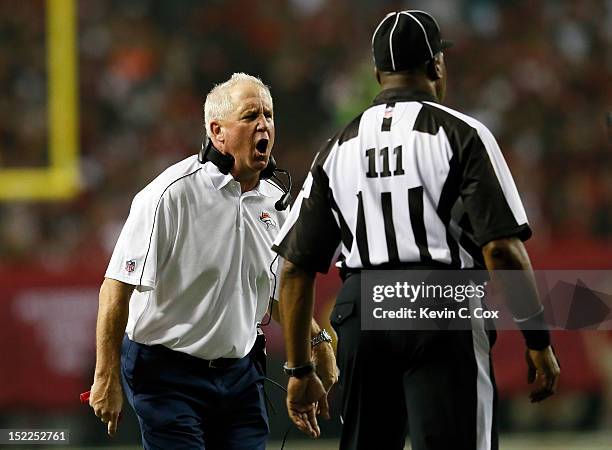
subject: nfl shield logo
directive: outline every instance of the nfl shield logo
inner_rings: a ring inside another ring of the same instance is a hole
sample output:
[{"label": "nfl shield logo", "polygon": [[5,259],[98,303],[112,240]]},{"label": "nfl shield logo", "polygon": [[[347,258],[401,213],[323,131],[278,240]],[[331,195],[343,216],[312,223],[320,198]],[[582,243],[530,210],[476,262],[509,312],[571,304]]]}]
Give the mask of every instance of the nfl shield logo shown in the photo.
[{"label": "nfl shield logo", "polygon": [[385,110],[383,118],[386,119],[388,119],[392,117],[394,108],[393,106],[387,106]]},{"label": "nfl shield logo", "polygon": [[134,272],[136,263],[135,260],[127,260],[125,266],[125,270],[129,273],[130,273]]}]

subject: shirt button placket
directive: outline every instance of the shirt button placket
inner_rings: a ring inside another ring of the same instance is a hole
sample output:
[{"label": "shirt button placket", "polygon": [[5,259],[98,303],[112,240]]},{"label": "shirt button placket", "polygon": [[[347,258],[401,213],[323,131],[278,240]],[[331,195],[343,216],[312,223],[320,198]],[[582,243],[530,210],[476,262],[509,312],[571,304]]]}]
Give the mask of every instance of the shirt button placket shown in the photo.
[{"label": "shirt button placket", "polygon": [[242,216],[241,207],[242,195],[240,185],[236,182],[232,182],[233,184],[232,188],[233,194],[237,199],[237,206],[236,227],[236,231],[239,232],[241,228],[241,221],[242,223],[241,216]]}]

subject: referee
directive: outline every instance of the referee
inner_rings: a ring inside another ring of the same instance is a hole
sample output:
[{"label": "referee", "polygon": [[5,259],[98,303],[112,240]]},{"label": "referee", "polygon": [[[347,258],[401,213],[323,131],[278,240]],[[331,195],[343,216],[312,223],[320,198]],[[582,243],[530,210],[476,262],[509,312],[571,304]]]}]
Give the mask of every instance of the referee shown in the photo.
[{"label": "referee", "polygon": [[522,297],[506,295],[508,305],[525,336],[529,380],[536,383],[530,399],[538,402],[555,393],[559,369],[543,319],[543,309],[536,292],[530,262],[523,243],[531,234],[527,218],[509,169],[491,132],[476,119],[441,105],[445,95],[446,73],[443,50],[451,44],[442,40],[435,18],[422,11],[407,10],[388,14],[374,30],[372,42],[376,78],[382,89],[370,106],[331,139],[317,155],[291,213],[272,247],[286,259],[281,282],[280,304],[287,349],[286,371],[289,376],[287,404],[290,417],[301,430],[314,437],[320,436],[316,413],[327,415],[327,396],[310,363],[309,326],[313,308],[313,287],[316,272],[326,272],[336,254],[345,280],[330,319],[338,335],[338,360],[343,391],[341,449],[403,449],[408,428],[413,450],[497,450],[496,401],[497,397],[490,352],[496,336],[478,325],[467,331],[362,331],[360,321],[361,269],[520,269],[520,285],[506,284],[506,294],[521,287]]}]

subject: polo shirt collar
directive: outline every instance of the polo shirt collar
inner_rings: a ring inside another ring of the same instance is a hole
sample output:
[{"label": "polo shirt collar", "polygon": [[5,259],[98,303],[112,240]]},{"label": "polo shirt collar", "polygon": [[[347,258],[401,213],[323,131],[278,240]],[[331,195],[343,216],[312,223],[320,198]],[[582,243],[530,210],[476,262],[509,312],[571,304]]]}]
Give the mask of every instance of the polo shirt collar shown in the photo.
[{"label": "polo shirt collar", "polygon": [[219,190],[225,187],[233,178],[231,174],[222,174],[216,165],[209,161],[204,164],[204,169],[210,178],[213,185],[216,190]]},{"label": "polo shirt collar", "polygon": [[[229,173],[226,175],[220,172],[219,168],[211,162],[207,162],[204,166],[204,169],[210,178],[213,185],[216,190],[220,190],[224,188],[229,182],[233,180],[233,176]],[[260,180],[254,189],[249,192],[254,192],[260,195],[267,197],[271,197],[271,194],[268,193],[261,180]]]},{"label": "polo shirt collar", "polygon": [[438,100],[432,94],[421,91],[416,91],[409,88],[400,87],[398,88],[392,88],[381,91],[374,99],[372,105],[384,104],[398,102],[415,101],[419,102],[426,101],[438,103]]},{"label": "polo shirt collar", "polygon": [[260,195],[264,196],[265,197],[272,197],[272,195],[268,193],[266,188],[264,186],[263,180],[260,179],[260,180],[254,190],[255,191]]}]

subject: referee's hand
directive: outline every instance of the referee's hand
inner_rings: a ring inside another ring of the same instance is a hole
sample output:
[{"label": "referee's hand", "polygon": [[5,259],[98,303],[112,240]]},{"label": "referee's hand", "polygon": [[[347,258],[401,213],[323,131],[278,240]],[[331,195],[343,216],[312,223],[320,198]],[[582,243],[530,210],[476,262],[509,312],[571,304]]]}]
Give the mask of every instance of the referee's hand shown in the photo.
[{"label": "referee's hand", "polygon": [[527,379],[529,384],[535,383],[535,388],[530,394],[530,399],[532,403],[542,401],[555,393],[557,388],[558,380],[560,373],[560,367],[555,354],[551,346],[549,346],[542,351],[527,349],[525,356],[527,361],[528,369]]},{"label": "referee's hand", "polygon": [[318,438],[320,435],[320,429],[318,425],[316,416],[318,409],[324,418],[329,419],[328,405],[327,400],[327,393],[321,381],[315,373],[302,378],[290,377],[287,389],[287,398],[286,402],[289,416],[296,426],[303,432],[313,438]]}]

